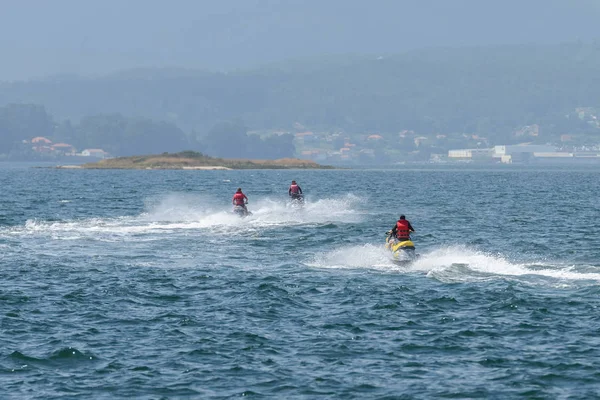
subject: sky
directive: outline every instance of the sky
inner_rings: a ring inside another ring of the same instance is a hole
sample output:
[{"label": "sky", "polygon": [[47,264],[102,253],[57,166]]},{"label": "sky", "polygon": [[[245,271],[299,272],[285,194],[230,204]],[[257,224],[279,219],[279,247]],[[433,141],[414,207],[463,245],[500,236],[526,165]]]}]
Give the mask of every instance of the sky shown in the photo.
[{"label": "sky", "polygon": [[144,67],[176,67],[215,70],[243,69],[288,59],[337,54],[388,54],[429,47],[456,47],[507,44],[550,44],[563,42],[600,40],[600,0],[260,0],[0,0],[0,81],[28,79],[60,74],[97,75],[124,69]]}]

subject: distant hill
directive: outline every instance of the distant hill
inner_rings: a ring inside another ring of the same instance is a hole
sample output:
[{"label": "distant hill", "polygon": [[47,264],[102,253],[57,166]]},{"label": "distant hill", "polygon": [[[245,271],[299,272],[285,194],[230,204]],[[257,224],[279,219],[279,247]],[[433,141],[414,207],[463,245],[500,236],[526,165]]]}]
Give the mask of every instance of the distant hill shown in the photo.
[{"label": "distant hill", "polygon": [[177,66],[224,71],[236,68],[247,68],[292,57],[309,57],[314,55],[354,53],[379,55],[435,46],[477,46],[520,43],[545,44],[598,38],[598,23],[600,11],[597,0],[506,0],[500,1],[466,0],[223,0],[216,1],[180,0],[174,3],[157,0],[107,0],[9,1],[1,1],[0,23],[1,53],[0,80],[46,76],[63,73],[96,74],[142,66]]},{"label": "distant hill", "polygon": [[131,117],[142,117],[172,122],[189,134],[203,136],[218,122],[225,120],[242,120],[251,129],[291,129],[296,121],[312,129],[342,129],[348,132],[378,131],[384,134],[408,129],[426,133],[466,132],[482,134],[501,142],[508,133],[523,125],[557,126],[565,122],[564,117],[579,107],[600,107],[600,43],[569,43],[560,45],[536,46],[505,46],[431,49],[379,56],[342,56],[306,59],[274,64],[255,69],[224,73],[178,69],[152,69],[132,70],[97,78],[58,77],[36,81],[0,83],[0,105],[15,102],[42,104],[57,120],[68,119],[75,121],[87,115],[119,113]]}]

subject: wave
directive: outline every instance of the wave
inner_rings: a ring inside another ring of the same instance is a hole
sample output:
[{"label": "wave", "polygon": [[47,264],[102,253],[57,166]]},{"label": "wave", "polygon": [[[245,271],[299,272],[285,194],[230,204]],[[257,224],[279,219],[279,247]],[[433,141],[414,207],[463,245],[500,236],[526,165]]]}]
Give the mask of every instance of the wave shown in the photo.
[{"label": "wave", "polygon": [[573,265],[545,260],[535,260],[528,262],[520,262],[512,261],[504,255],[488,253],[472,249],[465,246],[453,246],[435,249],[421,254],[416,261],[408,265],[398,265],[393,262],[390,253],[381,246],[369,245],[360,246],[345,246],[316,256],[306,264],[311,267],[324,268],[364,268],[384,271],[392,273],[422,273],[429,277],[446,282],[459,282],[496,279],[500,278],[515,279],[532,283],[546,282],[554,284],[567,284],[572,281],[587,281],[592,284],[600,284],[600,266],[590,265]]},{"label": "wave", "polygon": [[[50,354],[39,357],[30,356],[14,350],[9,356],[14,362],[23,363],[47,365],[51,365],[62,364],[63,366],[68,365],[79,365],[80,362],[86,362],[97,359],[96,357],[90,354],[85,354],[77,349],[72,347],[65,347],[57,350]],[[23,365],[22,367],[27,367],[27,365]]]}]

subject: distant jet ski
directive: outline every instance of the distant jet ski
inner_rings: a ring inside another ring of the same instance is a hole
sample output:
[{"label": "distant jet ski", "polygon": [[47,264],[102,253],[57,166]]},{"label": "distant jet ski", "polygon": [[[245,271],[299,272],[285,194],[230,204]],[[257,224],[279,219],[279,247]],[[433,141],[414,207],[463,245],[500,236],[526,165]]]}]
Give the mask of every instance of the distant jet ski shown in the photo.
[{"label": "distant jet ski", "polygon": [[237,215],[242,218],[252,214],[251,212],[247,211],[247,209],[242,206],[238,205],[235,205],[233,209],[233,213]]},{"label": "distant jet ski", "polygon": [[305,203],[304,200],[304,196],[301,194],[296,194],[291,196],[290,205],[291,208],[295,208],[300,209],[298,208],[303,208]]},{"label": "distant jet ski", "polygon": [[394,237],[388,232],[386,237],[386,241],[385,248],[391,252],[393,257],[393,261],[398,264],[408,264],[414,261],[418,258],[418,254],[416,254],[414,243],[410,240],[401,241]]}]

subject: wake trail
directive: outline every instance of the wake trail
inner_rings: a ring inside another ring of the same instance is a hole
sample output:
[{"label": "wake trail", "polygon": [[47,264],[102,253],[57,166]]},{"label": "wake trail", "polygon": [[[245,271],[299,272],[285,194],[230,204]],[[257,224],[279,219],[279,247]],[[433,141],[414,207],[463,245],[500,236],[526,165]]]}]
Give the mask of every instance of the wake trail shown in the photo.
[{"label": "wake trail", "polygon": [[292,209],[286,201],[267,198],[259,199],[248,207],[253,214],[243,219],[232,213],[232,206],[223,207],[223,203],[209,197],[173,194],[160,198],[146,200],[146,211],[136,216],[126,216],[107,218],[89,218],[59,221],[29,220],[22,226],[0,229],[0,236],[21,236],[25,235],[50,236],[56,239],[75,239],[83,237],[92,237],[102,240],[115,240],[122,236],[157,235],[194,230],[214,234],[229,234],[233,232],[254,231],[258,229],[268,229],[298,225],[316,225],[332,223],[353,223],[361,221],[362,213],[358,207],[363,201],[360,197],[348,195],[340,199],[320,199],[314,202],[309,202],[301,209]]},{"label": "wake trail", "polygon": [[585,264],[579,265],[573,265],[545,260],[537,260],[529,262],[518,262],[512,261],[504,255],[487,253],[471,249],[464,246],[453,246],[435,249],[428,252],[420,252],[420,257],[410,264],[400,265],[393,263],[391,254],[383,246],[369,245],[360,246],[345,246],[319,254],[307,262],[308,266],[318,268],[361,268],[378,270],[393,273],[422,273],[432,278],[447,282],[464,282],[502,278],[515,279],[536,283],[551,281],[558,282],[581,281],[588,281],[594,284],[600,284],[600,267]]}]

